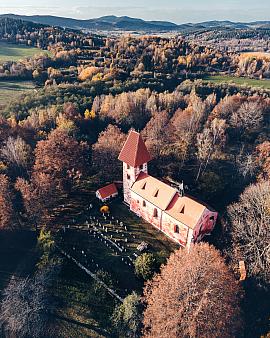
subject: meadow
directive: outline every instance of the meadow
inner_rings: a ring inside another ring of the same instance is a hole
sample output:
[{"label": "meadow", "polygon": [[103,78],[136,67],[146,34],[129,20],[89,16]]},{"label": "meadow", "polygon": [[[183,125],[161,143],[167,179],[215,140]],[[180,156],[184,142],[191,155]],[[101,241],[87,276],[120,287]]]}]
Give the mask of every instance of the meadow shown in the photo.
[{"label": "meadow", "polygon": [[30,57],[32,57],[37,54],[51,54],[47,51],[45,51],[38,48],[25,46],[23,45],[12,44],[4,42],[0,42],[0,64],[1,62],[12,61],[16,61]]},{"label": "meadow", "polygon": [[0,79],[0,110],[10,102],[20,95],[21,93],[32,90],[35,88],[34,83],[31,81],[13,81],[5,80],[1,81]]},{"label": "meadow", "polygon": [[260,87],[264,89],[270,89],[270,80],[265,80],[253,79],[241,77],[237,77],[226,75],[216,75],[212,76],[207,76],[203,78],[204,83],[205,82],[218,84],[225,83],[232,83],[238,85],[248,86],[253,87]]}]

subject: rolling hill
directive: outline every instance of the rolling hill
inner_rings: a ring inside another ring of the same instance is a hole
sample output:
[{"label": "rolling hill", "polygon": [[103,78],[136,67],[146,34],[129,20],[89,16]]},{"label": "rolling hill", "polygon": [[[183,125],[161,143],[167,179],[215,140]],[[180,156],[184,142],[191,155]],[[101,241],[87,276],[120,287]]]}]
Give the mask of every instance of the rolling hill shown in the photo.
[{"label": "rolling hill", "polygon": [[174,23],[165,21],[147,21],[140,19],[126,16],[118,17],[113,15],[97,18],[85,20],[53,16],[38,15],[30,16],[11,14],[2,14],[0,18],[7,17],[15,19],[20,19],[26,21],[30,21],[35,23],[53,26],[58,26],[66,28],[76,29],[106,31],[115,31],[119,30],[132,31],[146,31],[150,32],[159,31],[177,31],[182,32],[188,30],[214,29],[221,28],[239,29],[252,28],[266,27],[270,26],[270,21],[262,21],[246,23],[226,21],[210,21],[199,23],[187,23],[178,25]]}]

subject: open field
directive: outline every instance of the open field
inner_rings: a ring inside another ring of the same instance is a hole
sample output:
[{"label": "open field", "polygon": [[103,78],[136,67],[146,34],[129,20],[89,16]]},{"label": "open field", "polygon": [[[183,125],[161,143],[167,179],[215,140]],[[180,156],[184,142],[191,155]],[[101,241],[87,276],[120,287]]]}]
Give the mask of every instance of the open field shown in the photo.
[{"label": "open field", "polygon": [[245,85],[253,87],[260,87],[266,89],[270,89],[270,80],[261,80],[238,77],[223,75],[217,75],[215,76],[208,76],[203,78],[203,81],[217,84],[226,83],[233,83],[237,85]]},{"label": "open field", "polygon": [[3,107],[13,100],[20,94],[26,91],[29,91],[34,89],[34,83],[30,81],[1,81],[0,79],[0,111],[2,106]]},{"label": "open field", "polygon": [[16,61],[30,57],[31,57],[37,54],[50,54],[50,52],[49,51],[45,51],[38,48],[25,46],[23,45],[12,44],[0,41],[0,64],[1,62],[12,61]]}]

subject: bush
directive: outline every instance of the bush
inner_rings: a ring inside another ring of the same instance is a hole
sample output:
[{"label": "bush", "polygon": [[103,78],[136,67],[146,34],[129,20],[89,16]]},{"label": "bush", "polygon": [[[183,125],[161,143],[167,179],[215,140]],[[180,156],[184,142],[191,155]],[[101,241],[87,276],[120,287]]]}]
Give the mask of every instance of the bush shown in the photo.
[{"label": "bush", "polygon": [[156,271],[158,270],[158,263],[157,259],[154,254],[150,253],[145,253],[139,256],[138,256],[135,262],[135,272],[137,276],[142,278],[145,280],[151,279]]}]

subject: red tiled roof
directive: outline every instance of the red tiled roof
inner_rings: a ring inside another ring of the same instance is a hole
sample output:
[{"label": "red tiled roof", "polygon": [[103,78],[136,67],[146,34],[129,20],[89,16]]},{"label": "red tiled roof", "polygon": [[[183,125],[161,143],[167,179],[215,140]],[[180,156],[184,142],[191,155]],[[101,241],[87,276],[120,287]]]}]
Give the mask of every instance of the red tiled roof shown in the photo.
[{"label": "red tiled roof", "polygon": [[102,199],[108,198],[114,194],[118,192],[116,185],[113,183],[111,184],[99,189],[97,192],[99,192],[100,195]]},{"label": "red tiled roof", "polygon": [[152,159],[150,155],[140,134],[141,133],[139,133],[135,131],[131,131],[128,136],[123,148],[120,153],[118,159],[123,162],[133,167],[136,167],[148,162]]},{"label": "red tiled roof", "polygon": [[166,211],[166,209],[175,195],[177,194],[177,190],[157,179],[143,172],[141,172],[138,177],[136,181],[132,186],[131,191],[135,192],[135,193],[151,203],[161,209]]},{"label": "red tiled roof", "polygon": [[189,228],[194,229],[204,212],[206,208],[204,205],[187,196],[182,196],[184,197],[179,196],[177,193],[165,211],[167,214],[189,227]]}]

